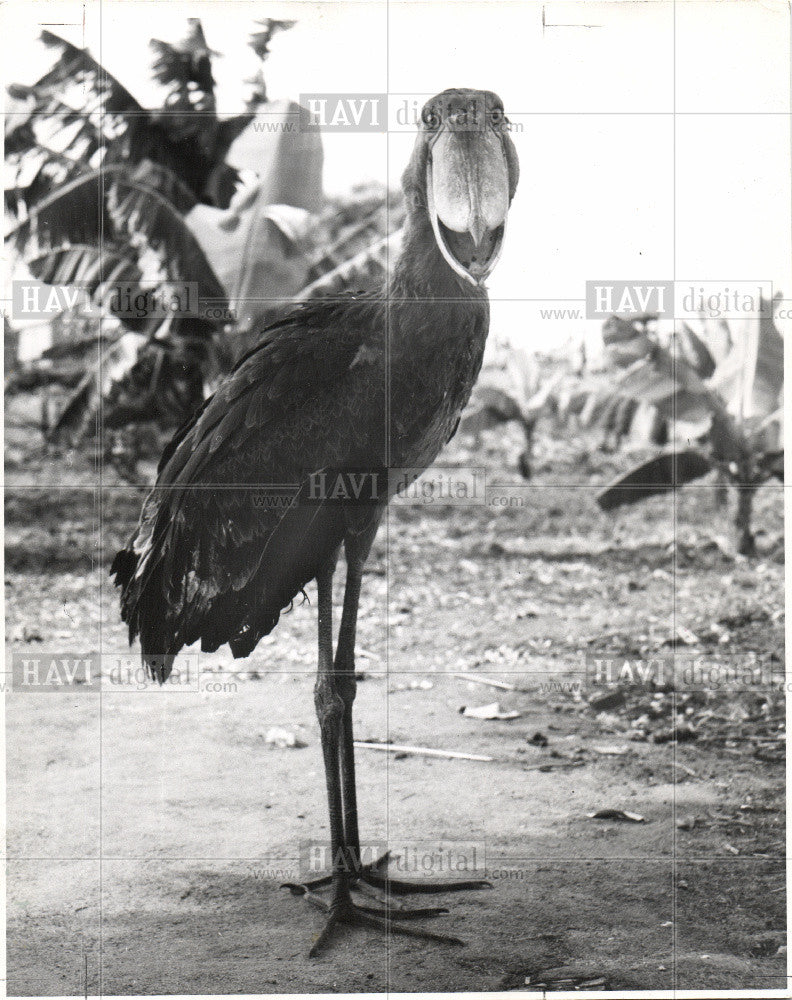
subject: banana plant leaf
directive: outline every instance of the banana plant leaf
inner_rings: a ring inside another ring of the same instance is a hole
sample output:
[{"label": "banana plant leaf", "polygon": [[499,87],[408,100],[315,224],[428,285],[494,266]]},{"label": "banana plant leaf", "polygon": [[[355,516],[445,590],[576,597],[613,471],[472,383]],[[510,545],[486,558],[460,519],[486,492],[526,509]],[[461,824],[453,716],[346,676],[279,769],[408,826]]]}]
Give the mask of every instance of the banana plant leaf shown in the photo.
[{"label": "banana plant leaf", "polygon": [[684,391],[691,397],[705,398],[710,394],[707,387],[691,365],[676,352],[655,344],[646,356],[637,361],[619,375],[615,383],[616,391],[624,395],[657,405],[663,403],[680,391]]},{"label": "banana plant leaf", "polygon": [[[153,300],[169,281],[197,283],[199,300],[209,300],[220,316],[228,307],[227,297],[199,242],[183,218],[197,202],[191,191],[168,169],[146,160],[132,172],[120,165],[88,172],[45,198],[31,211],[30,216],[8,234],[18,252],[29,260],[33,275],[46,283],[84,284],[100,308],[112,301],[114,288],[121,283],[130,287],[130,294],[144,294]],[[222,322],[196,317],[176,316],[170,330],[172,336],[188,330],[191,337],[209,337]],[[129,316],[128,311],[121,317],[129,329],[154,333],[163,321],[154,317]]]},{"label": "banana plant leaf", "polygon": [[718,366],[711,379],[711,385],[720,394],[728,411],[739,423],[769,417],[778,407],[782,396],[784,373],[783,340],[771,316],[762,316],[761,312],[730,328],[733,339],[732,349]]},{"label": "banana plant leaf", "polygon": [[102,348],[96,360],[88,367],[78,385],[72,392],[48,434],[49,441],[80,437],[87,429],[87,424],[91,417],[97,415],[97,401],[106,396],[114,382],[120,379],[134,363],[139,349],[144,340],[141,335],[129,332],[123,335],[116,341]]},{"label": "banana plant leaf", "polygon": [[683,357],[701,379],[709,379],[716,370],[716,362],[709,348],[702,338],[687,324],[683,322],[680,329],[675,335],[676,342]]},{"label": "banana plant leaf", "polygon": [[596,502],[603,511],[609,511],[624,505],[635,503],[651,496],[662,494],[702,477],[714,467],[707,456],[696,450],[689,449],[682,451],[666,452],[638,465],[629,472],[615,480],[597,495]]},{"label": "banana plant leaf", "polygon": [[649,326],[658,318],[654,315],[649,314],[628,320],[613,314],[603,325],[602,336],[608,359],[615,367],[625,368],[648,355],[654,342],[649,335]]}]

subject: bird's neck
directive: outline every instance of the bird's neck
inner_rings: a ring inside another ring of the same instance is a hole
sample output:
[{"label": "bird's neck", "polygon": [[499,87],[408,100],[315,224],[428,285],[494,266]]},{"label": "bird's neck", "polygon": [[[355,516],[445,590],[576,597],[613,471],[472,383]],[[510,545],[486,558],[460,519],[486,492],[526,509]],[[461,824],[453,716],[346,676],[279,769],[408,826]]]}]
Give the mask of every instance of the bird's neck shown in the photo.
[{"label": "bird's neck", "polygon": [[428,216],[424,209],[414,209],[408,216],[403,233],[402,249],[389,284],[389,295],[394,301],[415,299],[424,300],[442,300],[467,306],[480,302],[486,308],[487,296],[485,289],[464,279],[451,268],[440,251]]}]

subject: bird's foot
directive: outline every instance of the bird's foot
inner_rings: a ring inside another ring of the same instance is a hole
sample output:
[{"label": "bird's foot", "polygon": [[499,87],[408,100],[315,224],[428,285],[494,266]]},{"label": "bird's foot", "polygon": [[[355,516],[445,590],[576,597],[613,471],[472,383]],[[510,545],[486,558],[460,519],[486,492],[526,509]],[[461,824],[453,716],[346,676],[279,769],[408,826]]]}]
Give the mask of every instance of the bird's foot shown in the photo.
[{"label": "bird's foot", "polygon": [[[386,894],[405,895],[412,893],[426,894],[489,888],[493,888],[492,883],[483,879],[450,881],[446,880],[411,880],[393,879],[386,873],[390,858],[390,852],[386,852],[378,859],[361,867],[349,876],[351,888],[360,888],[361,883],[375,888],[384,890]],[[284,883],[281,888],[289,888],[293,893],[302,895],[306,890],[311,890],[330,885],[333,876],[329,874],[299,883]]]},{"label": "bird's foot", "polygon": [[[309,957],[316,957],[327,944],[339,924],[367,927],[390,933],[459,946],[463,946],[464,942],[454,937],[401,926],[394,921],[405,919],[415,919],[427,916],[434,916],[446,911],[440,908],[415,909],[397,908],[387,904],[385,908],[372,907],[354,903],[348,891],[337,895],[329,902],[304,886],[303,894],[309,903],[329,916],[320,934],[310,950]],[[292,892],[299,888],[296,884]]]},{"label": "bird's foot", "polygon": [[[351,880],[349,886],[350,891],[359,893],[373,899],[382,904],[382,908],[377,908],[361,904],[354,904],[360,911],[369,913],[373,915],[381,915],[389,910],[393,912],[393,919],[419,919],[439,916],[449,912],[446,907],[428,907],[412,908],[389,898],[389,894],[367,884],[361,880]],[[332,875],[303,883],[285,883],[280,887],[289,889],[293,895],[306,896],[315,906],[320,898],[314,891],[317,887],[325,886],[331,881]]]},{"label": "bird's foot", "polygon": [[[410,908],[395,900],[392,896],[413,893],[434,893],[472,889],[491,888],[491,884],[484,880],[444,881],[414,881],[391,879],[386,872],[390,855],[386,853],[378,860],[360,867],[354,874],[347,874],[343,885],[335,884],[331,902],[324,899],[315,891],[333,883],[333,875],[328,875],[297,883],[285,883],[282,887],[287,888],[295,895],[303,895],[310,904],[328,914],[328,919],[319,937],[309,953],[311,957],[317,955],[331,937],[336,926],[342,923],[373,928],[395,934],[456,945],[465,944],[458,938],[400,926],[396,921],[401,921],[436,917],[449,911],[443,907]],[[354,902],[350,892],[359,893],[380,902],[382,906],[373,906]]]}]

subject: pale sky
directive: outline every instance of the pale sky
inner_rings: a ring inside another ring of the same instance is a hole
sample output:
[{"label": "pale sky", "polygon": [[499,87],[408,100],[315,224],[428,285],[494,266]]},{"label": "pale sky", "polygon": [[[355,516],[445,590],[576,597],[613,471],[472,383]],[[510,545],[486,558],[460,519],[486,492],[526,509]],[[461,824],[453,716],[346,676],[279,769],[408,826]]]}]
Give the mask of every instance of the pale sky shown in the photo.
[{"label": "pale sky", "polygon": [[[539,309],[577,305],[588,279],[766,280],[792,297],[790,226],[790,30],[788,5],[780,0],[699,2],[555,2],[482,0],[393,0],[388,4],[369,0],[273,3],[202,0],[193,3],[109,0],[80,5],[66,0],[5,0],[2,62],[5,81],[32,81],[43,67],[34,37],[45,22],[77,44],[87,44],[144,104],[154,97],[148,75],[148,38],[175,39],[182,33],[186,16],[201,16],[209,45],[224,55],[214,63],[221,112],[241,111],[241,80],[256,68],[245,42],[255,16],[294,18],[299,25],[276,39],[265,73],[271,98],[297,98],[305,92],[387,93],[422,98],[452,85],[497,90],[510,117],[523,130],[514,134],[522,171],[502,261],[490,281],[494,327],[529,346],[542,346],[588,324],[542,318]],[[413,135],[400,133],[325,136],[325,190],[336,194],[367,178],[396,184],[409,155]]]}]

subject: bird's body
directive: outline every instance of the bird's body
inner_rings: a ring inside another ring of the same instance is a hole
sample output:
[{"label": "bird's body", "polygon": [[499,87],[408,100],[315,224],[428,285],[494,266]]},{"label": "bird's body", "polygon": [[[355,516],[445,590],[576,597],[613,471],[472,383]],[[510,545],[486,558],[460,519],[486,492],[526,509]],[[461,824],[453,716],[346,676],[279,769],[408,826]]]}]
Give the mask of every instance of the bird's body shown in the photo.
[{"label": "bird's body", "polygon": [[[247,656],[276,625],[281,612],[315,578],[318,586],[319,666],[315,695],[327,778],[334,871],[330,919],[314,950],[322,946],[339,920],[383,926],[370,909],[353,904],[349,891],[363,881],[397,891],[399,884],[360,862],[352,734],[355,629],[363,566],[388,500],[398,484],[412,481],[430,464],[453,433],[481,368],[490,310],[483,282],[500,254],[508,207],[517,182],[516,153],[500,124],[505,121],[499,98],[489,92],[452,90],[428,102],[414,152],[402,181],[409,208],[402,252],[387,288],[379,295],[355,295],[308,304],[273,326],[166,449],[136,532],[112,564],[131,641],[139,634],[144,661],[159,681],[167,678],[178,650],[200,640],[204,652],[228,644],[234,656]],[[332,576],[341,546],[347,558],[347,581],[336,653],[332,646]],[[360,496],[333,487],[356,476],[365,483]],[[401,911],[401,916],[431,916],[441,910]],[[478,888],[481,882],[461,882],[443,888]]]},{"label": "bird's body", "polygon": [[[180,431],[163,456],[156,486],[146,502],[139,530],[113,566],[124,592],[122,608],[132,638],[140,634],[144,656],[159,677],[182,647],[201,640],[203,651],[214,651],[227,642],[235,656],[247,656],[349,534],[360,534],[380,520],[388,495],[380,491],[380,503],[350,503],[329,497],[325,504],[303,503],[308,475],[323,470],[404,470],[411,479],[430,464],[450,437],[480,369],[488,327],[488,302],[483,291],[465,285],[450,271],[448,282],[435,289],[411,286],[411,266],[398,268],[388,294],[347,296],[332,302],[312,303],[271,327],[198,414]],[[404,478],[393,474],[393,485]]]}]

